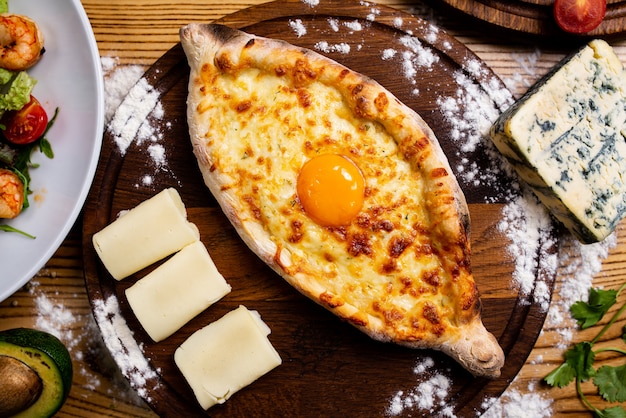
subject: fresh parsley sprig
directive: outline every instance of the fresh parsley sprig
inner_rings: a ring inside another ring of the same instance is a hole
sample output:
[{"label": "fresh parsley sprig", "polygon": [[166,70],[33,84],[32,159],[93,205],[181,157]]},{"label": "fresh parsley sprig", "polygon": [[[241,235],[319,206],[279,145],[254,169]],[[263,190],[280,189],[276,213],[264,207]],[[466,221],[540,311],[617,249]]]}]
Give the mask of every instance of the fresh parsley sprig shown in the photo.
[{"label": "fresh parsley sprig", "polygon": [[[597,369],[593,367],[596,355],[603,352],[613,352],[626,356],[626,349],[614,347],[594,349],[594,346],[600,339],[614,324],[626,310],[626,302],[615,313],[610,320],[598,333],[594,339],[576,344],[565,353],[565,361],[543,379],[551,386],[565,387],[575,380],[577,394],[586,407],[592,411],[596,418],[626,418],[626,409],[619,405],[603,409],[598,409],[587,399],[582,390],[582,383],[592,379],[603,399],[610,403],[626,402],[626,363],[620,366],[611,366],[605,365]],[[620,294],[626,287],[626,282],[617,290],[611,289],[607,290],[590,288],[588,302],[579,301],[573,304],[570,309],[572,315],[582,330],[597,324],[611,308],[616,304]],[[622,329],[622,339],[626,345],[626,325]]]}]

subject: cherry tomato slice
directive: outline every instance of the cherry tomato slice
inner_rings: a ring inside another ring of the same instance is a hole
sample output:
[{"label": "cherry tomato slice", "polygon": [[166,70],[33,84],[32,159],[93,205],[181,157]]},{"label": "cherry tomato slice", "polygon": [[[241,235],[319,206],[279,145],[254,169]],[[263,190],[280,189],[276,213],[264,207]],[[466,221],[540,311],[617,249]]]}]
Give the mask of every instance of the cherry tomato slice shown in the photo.
[{"label": "cherry tomato slice", "polygon": [[37,99],[31,95],[30,100],[22,109],[15,111],[9,111],[5,113],[0,121],[6,128],[3,133],[6,139],[10,142],[17,145],[24,145],[33,142],[42,136],[48,124],[48,117],[45,110]]},{"label": "cherry tomato slice", "polygon": [[586,33],[598,27],[605,17],[606,11],[606,0],[555,0],[553,8],[554,17],[559,27],[563,30],[570,33],[579,34]]}]

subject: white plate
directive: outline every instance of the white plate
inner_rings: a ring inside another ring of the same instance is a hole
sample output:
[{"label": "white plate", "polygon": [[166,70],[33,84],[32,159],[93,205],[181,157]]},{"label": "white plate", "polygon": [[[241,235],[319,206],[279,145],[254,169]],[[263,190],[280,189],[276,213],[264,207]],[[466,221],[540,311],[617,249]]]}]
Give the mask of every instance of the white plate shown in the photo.
[{"label": "white plate", "polygon": [[40,162],[40,167],[31,170],[31,188],[34,193],[30,197],[31,206],[13,221],[1,221],[37,237],[33,240],[14,233],[0,232],[0,301],[6,299],[34,276],[45,264],[58,248],[78,217],[92,182],[100,151],[103,131],[104,109],[103,79],[98,49],[91,26],[79,0],[30,0],[9,2],[9,12],[27,15],[36,21],[44,35],[46,51],[41,61],[28,72],[38,80],[33,92],[52,118],[56,106],[60,109],[56,122],[48,134],[55,156],[51,160],[37,152],[32,161]]}]

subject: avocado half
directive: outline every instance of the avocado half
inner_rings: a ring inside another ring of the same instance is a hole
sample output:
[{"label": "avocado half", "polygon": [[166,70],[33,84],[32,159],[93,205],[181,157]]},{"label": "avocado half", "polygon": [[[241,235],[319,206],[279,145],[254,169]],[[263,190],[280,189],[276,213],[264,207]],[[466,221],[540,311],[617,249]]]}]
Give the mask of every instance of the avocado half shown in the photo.
[{"label": "avocado half", "polygon": [[[24,328],[16,328],[0,332],[0,356],[6,356],[19,361],[30,368],[39,378],[41,382],[41,388],[37,391],[40,395],[29,403],[29,407],[9,416],[20,417],[50,417],[60,409],[69,394],[72,384],[73,370],[71,358],[67,349],[59,339],[52,335],[42,331]],[[1,381],[5,377],[0,377]]]}]

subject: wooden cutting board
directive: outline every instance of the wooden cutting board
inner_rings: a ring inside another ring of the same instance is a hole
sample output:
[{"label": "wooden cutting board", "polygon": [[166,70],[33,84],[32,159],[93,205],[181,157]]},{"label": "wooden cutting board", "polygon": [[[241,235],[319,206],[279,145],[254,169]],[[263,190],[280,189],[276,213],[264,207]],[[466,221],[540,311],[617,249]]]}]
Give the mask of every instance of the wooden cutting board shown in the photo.
[{"label": "wooden cutting board", "polygon": [[[138,343],[156,376],[136,389],[160,416],[205,416],[173,361],[173,352],[190,334],[241,304],[258,311],[272,330],[270,339],[283,359],[283,365],[234,395],[227,403],[210,408],[209,415],[218,417],[319,416],[385,416],[393,396],[401,390],[406,394],[439,372],[453,381],[446,396],[427,413],[435,416],[449,405],[457,416],[473,416],[484,409],[484,399],[499,396],[522,367],[541,329],[546,312],[530,301],[532,296],[522,294],[511,281],[514,263],[506,248],[510,241],[496,228],[502,217],[503,190],[510,188],[504,180],[488,185],[461,184],[469,203],[472,220],[472,267],[482,295],[484,324],[497,337],[507,357],[500,379],[490,380],[474,378],[447,356],[430,350],[413,350],[372,340],[295,291],[265,265],[243,244],[203,183],[189,144],[185,115],[188,69],[181,45],[176,45],[152,66],[143,77],[160,96],[160,106],[148,116],[166,150],[167,165],[156,170],[147,153],[148,140],[136,141],[121,155],[110,128],[105,133],[100,164],[85,208],[83,238],[86,285],[93,309],[112,299],[119,301],[119,314],[129,327],[113,328],[113,334],[131,331],[133,343],[126,347],[110,347],[131,383],[136,381],[125,367],[123,349]],[[487,171],[491,164],[481,146],[471,153],[460,153],[452,135],[455,126],[441,111],[439,99],[457,95],[463,79],[487,98],[480,105],[500,112],[501,98],[493,93],[505,89],[501,81],[465,46],[428,22],[386,7],[347,1],[325,1],[314,7],[299,0],[266,3],[223,18],[220,22],[260,35],[280,38],[313,49],[320,40],[332,45],[349,43],[351,53],[327,53],[331,57],[377,80],[423,116],[437,134],[454,168],[465,158]],[[142,329],[126,302],[124,291],[150,269],[116,283],[101,266],[91,243],[92,235],[114,220],[120,211],[131,208],[166,187],[178,189],[188,209],[189,219],[198,225],[202,239],[220,271],[234,290],[164,342],[153,343]],[[433,62],[410,82],[403,71],[400,52],[390,59],[382,59],[384,49],[395,48],[402,52],[399,39],[410,34],[421,43],[421,54],[431,56]],[[111,320],[120,318],[96,318],[107,340],[128,339],[129,335],[111,335]],[[537,273],[551,290],[555,278],[543,270],[545,253],[537,253]],[[414,374],[415,364],[428,358],[435,363],[426,373]],[[425,412],[410,408],[403,411],[407,415],[419,415]],[[295,23],[306,28],[306,35],[293,30]],[[328,17],[334,18],[339,30],[332,30]],[[141,181],[149,173],[152,185]]]},{"label": "wooden cutting board", "polygon": [[616,0],[608,0],[605,19],[598,28],[582,36],[567,34],[558,28],[554,20],[552,12],[552,6],[555,0],[507,0],[503,1],[485,0],[428,0],[433,6],[442,7],[446,10],[452,10],[476,19],[488,26],[506,29],[527,34],[537,35],[548,40],[567,39],[575,40],[580,38],[595,37],[609,38],[614,37],[623,37],[626,31],[626,1]]}]

